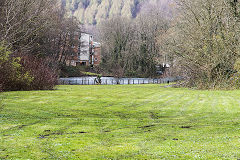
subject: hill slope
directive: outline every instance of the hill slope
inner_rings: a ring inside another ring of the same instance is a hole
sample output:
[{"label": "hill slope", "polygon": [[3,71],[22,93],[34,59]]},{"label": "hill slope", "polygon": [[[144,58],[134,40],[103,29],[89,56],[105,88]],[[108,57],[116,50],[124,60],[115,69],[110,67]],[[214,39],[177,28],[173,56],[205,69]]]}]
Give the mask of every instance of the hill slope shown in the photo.
[{"label": "hill slope", "polygon": [[120,16],[130,18],[134,18],[138,15],[141,10],[142,7],[147,5],[150,4],[161,2],[165,2],[168,0],[62,0],[62,2],[66,9],[68,15],[73,15],[79,19],[79,20],[85,24],[96,24],[100,22],[102,20],[110,18],[117,15]]}]

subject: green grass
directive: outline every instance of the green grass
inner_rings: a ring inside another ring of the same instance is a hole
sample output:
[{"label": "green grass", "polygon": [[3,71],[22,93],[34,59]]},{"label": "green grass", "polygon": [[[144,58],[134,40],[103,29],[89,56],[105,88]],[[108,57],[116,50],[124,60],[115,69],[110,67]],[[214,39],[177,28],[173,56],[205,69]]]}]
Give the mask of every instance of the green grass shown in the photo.
[{"label": "green grass", "polygon": [[84,75],[89,76],[101,76],[103,75],[95,73],[89,72],[82,72]]},{"label": "green grass", "polygon": [[59,86],[57,90],[53,91],[8,92],[1,94],[2,104],[0,108],[0,159],[236,159],[240,158],[240,91],[201,91],[185,89],[167,88],[162,88],[158,85],[127,85],[125,86]]}]

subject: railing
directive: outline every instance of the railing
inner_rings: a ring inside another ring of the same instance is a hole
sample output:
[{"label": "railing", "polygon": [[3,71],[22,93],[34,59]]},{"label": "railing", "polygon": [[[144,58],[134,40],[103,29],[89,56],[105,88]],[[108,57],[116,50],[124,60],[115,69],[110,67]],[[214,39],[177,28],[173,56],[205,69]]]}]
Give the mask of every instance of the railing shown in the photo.
[{"label": "railing", "polygon": [[139,84],[160,84],[174,82],[178,80],[177,78],[168,78],[154,79],[150,79],[132,78],[120,78],[122,79],[114,78],[105,78],[101,79],[101,83],[98,82],[96,78],[92,78],[93,77],[89,78],[60,78],[59,80],[59,84],[62,85],[122,85]]}]

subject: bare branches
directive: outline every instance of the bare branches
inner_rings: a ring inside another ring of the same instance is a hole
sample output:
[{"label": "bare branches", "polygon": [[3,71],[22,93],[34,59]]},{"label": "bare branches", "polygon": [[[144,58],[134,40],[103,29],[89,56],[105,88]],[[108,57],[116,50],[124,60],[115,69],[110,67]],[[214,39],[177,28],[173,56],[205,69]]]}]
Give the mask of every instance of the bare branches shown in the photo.
[{"label": "bare branches", "polygon": [[173,56],[177,58],[178,68],[182,68],[185,72],[184,74],[188,79],[190,86],[193,84],[200,88],[210,88],[216,86],[220,86],[223,82],[227,83],[235,71],[233,67],[236,60],[240,55],[239,52],[239,22],[234,18],[235,16],[232,12],[232,6],[224,0],[198,0],[194,1],[188,0],[181,0],[179,4],[180,10],[180,18],[177,20],[178,24],[172,31],[176,34],[169,34],[171,38],[167,39],[165,43],[168,43],[166,49],[169,52],[173,53]]},{"label": "bare branches", "polygon": [[[79,23],[73,18],[67,19],[63,17],[62,11],[56,0],[9,0],[4,2],[0,12],[1,17],[0,24],[0,41],[5,41],[9,47],[15,52],[22,52],[29,53],[37,55],[52,56],[58,58],[62,52],[68,54],[68,48],[62,46],[66,43],[71,43],[73,36],[73,32],[78,31],[79,29]],[[64,52],[61,50],[67,50]]]},{"label": "bare branches", "polygon": [[102,50],[104,65],[104,69],[118,77],[120,76],[114,74],[118,74],[128,76],[146,76],[144,77],[152,76],[156,76],[156,65],[162,65],[164,61],[159,51],[159,46],[157,42],[158,37],[166,32],[169,26],[169,19],[166,18],[162,12],[162,11],[154,7],[155,8],[148,8],[148,12],[142,12],[135,20],[131,20],[118,17],[106,21],[100,25],[100,38],[102,42],[103,52]]}]

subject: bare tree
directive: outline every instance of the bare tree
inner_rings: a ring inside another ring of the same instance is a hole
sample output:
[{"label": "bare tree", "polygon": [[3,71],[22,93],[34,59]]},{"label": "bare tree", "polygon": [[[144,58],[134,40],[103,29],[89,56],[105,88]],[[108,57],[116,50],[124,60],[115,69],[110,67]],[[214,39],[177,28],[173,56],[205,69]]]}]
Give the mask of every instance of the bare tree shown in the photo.
[{"label": "bare tree", "polygon": [[126,20],[119,17],[117,17],[103,23],[102,24],[99,28],[100,28],[99,36],[102,43],[103,52],[103,65],[105,65],[104,69],[105,68],[110,70],[107,71],[116,74],[113,76],[118,77],[124,76],[123,75],[124,71],[126,68],[128,57],[127,59],[128,54],[127,54],[129,46],[132,42],[131,43],[133,36],[133,30],[132,25],[129,20]]},{"label": "bare tree", "polygon": [[0,33],[0,41],[5,41],[8,45],[13,51],[23,53],[27,53],[44,56],[50,56],[55,57],[56,60],[63,61],[62,57],[66,57],[66,54],[70,54],[71,50],[71,45],[74,39],[74,32],[80,32],[80,23],[74,18],[65,18],[64,15],[65,13],[63,9],[60,5],[56,0],[9,0],[3,2],[3,6],[1,10]]},{"label": "bare tree", "polygon": [[[75,32],[80,32],[79,23],[75,18],[64,18],[65,13],[61,5],[57,0],[5,0],[0,2],[0,43],[3,50],[7,50],[9,52],[1,52],[0,57],[0,65],[1,63],[0,72],[2,76],[0,80],[0,84],[4,90],[31,89],[52,89],[57,79],[57,71],[60,62],[64,63],[66,57],[72,53],[71,46],[76,39],[75,36]],[[27,77],[29,81],[23,79]],[[8,67],[8,70],[4,69]]]},{"label": "bare tree", "polygon": [[232,11],[236,9],[231,8],[230,2],[223,0],[199,0],[195,1],[187,0],[178,0],[179,15],[176,19],[177,23],[173,25],[173,28],[167,32],[166,46],[165,51],[170,52],[175,59],[175,64],[177,64],[177,68],[181,68],[180,71],[186,80],[188,86],[202,88],[211,88],[224,87],[228,84],[230,79],[235,71],[234,68],[234,64],[239,55],[239,23]]},{"label": "bare tree", "polygon": [[116,76],[138,76],[145,77],[156,76],[156,65],[163,62],[160,61],[160,55],[161,55],[157,41],[159,36],[167,31],[169,24],[169,19],[167,19],[161,11],[154,7],[147,9],[147,12],[142,12],[135,20],[131,20],[126,18],[119,18],[121,17],[111,19],[104,22],[100,25],[100,40],[102,41],[103,51],[102,49],[103,57],[103,61],[102,65],[106,70],[109,69],[108,72],[112,73]]}]

